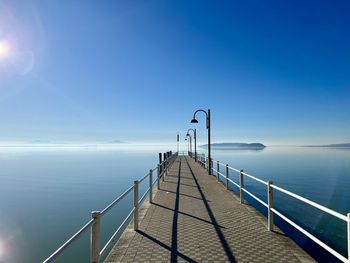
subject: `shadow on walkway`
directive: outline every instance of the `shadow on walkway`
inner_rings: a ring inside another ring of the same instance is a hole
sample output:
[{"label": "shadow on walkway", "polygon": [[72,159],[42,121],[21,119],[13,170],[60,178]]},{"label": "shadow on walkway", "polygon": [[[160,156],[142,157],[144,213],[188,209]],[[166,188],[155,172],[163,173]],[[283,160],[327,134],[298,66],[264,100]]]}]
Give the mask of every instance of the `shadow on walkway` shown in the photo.
[{"label": "shadow on walkway", "polygon": [[[193,171],[190,166],[186,157],[180,157],[178,172],[178,176],[171,176],[177,178],[177,182],[176,191],[174,192],[175,196],[175,200],[174,209],[168,207],[154,202],[151,204],[168,210],[173,211],[172,229],[171,244],[170,246],[149,235],[143,231],[137,230],[139,234],[171,252],[171,256],[170,263],[178,263],[178,257],[182,259],[192,263],[197,262],[189,257],[178,251],[178,220],[179,214],[185,215],[209,224],[213,226],[219,239],[230,262],[236,262],[231,250],[220,228],[225,228],[219,225],[215,218],[215,217],[201,188]],[[204,204],[210,218],[210,221],[195,216],[184,212],[179,211],[180,197],[182,195],[187,196],[193,198],[203,201]],[[193,187],[196,187],[200,194],[201,198],[191,196],[180,193],[181,179],[185,178],[181,176],[181,167],[184,158],[191,173],[191,177],[185,177],[193,179],[196,185]],[[167,191],[168,190],[160,189],[163,191]]]},{"label": "shadow on walkway", "polygon": [[[175,258],[176,257],[178,256],[183,259],[189,262],[193,263],[197,262],[196,261],[178,251],[173,247],[171,245],[171,247],[158,240],[144,232],[140,230],[136,230],[136,232],[152,241],[162,247],[170,251],[172,256],[173,254]],[[172,262],[176,262],[174,261],[172,261]],[[177,259],[176,261],[177,262]]]},{"label": "shadow on walkway", "polygon": [[182,157],[180,157],[179,167],[178,172],[178,182],[176,190],[176,196],[174,210],[173,220],[172,229],[171,252],[171,262],[173,263],[177,262],[177,254],[174,252],[177,251],[177,242],[178,234],[177,236],[178,230],[178,217],[179,211],[180,191],[181,173],[181,169]]},{"label": "shadow on walkway", "polygon": [[[191,198],[197,199],[198,200],[202,200],[202,198],[196,197],[194,196],[181,193],[180,194],[181,196],[185,196]],[[159,188],[160,191],[164,191],[170,193],[176,194],[178,193],[173,191],[169,190],[168,190],[164,188]],[[210,200],[206,200],[209,202],[210,202]]]},{"label": "shadow on walkway", "polygon": [[[191,185],[183,183],[181,185],[190,187],[197,188],[195,185]],[[177,184],[177,182],[175,182],[164,180],[164,182],[172,184]],[[169,175],[167,177],[175,177],[173,176]],[[175,176],[176,179],[178,177],[176,176]]]},{"label": "shadow on walkway", "polygon": [[[178,178],[178,176],[172,175],[168,175],[165,177],[169,177]],[[193,179],[191,177],[187,177],[183,176],[183,179]],[[194,187],[196,187],[195,185]],[[180,158],[181,158],[181,157],[180,156]]]},{"label": "shadow on walkway", "polygon": [[236,262],[235,258],[229,245],[226,240],[224,235],[221,230],[211,209],[201,188],[194,173],[189,164],[186,157],[185,156],[185,160],[196,184],[202,198],[207,211],[210,218],[212,222],[218,237],[224,249],[228,259],[231,262]]},{"label": "shadow on walkway", "polygon": [[[186,213],[187,212],[178,211],[178,213],[184,215],[201,221],[205,223],[207,223],[213,225],[213,222],[209,221],[199,217]],[[161,205],[157,203],[155,203],[153,202],[152,204],[159,207],[172,211],[174,211],[174,209]],[[226,228],[220,225],[218,225],[218,227],[222,228]]]}]

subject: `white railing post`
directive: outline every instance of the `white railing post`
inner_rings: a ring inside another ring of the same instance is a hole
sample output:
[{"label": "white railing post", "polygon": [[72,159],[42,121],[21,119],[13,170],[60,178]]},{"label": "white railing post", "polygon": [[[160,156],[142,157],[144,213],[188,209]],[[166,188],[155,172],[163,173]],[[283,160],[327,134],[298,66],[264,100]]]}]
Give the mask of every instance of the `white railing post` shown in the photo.
[{"label": "white railing post", "polygon": [[153,175],[152,177],[153,172],[152,169],[150,169],[149,174],[149,202],[152,203],[153,191],[153,177],[152,179]]},{"label": "white railing post", "polygon": [[160,187],[160,164],[158,164],[157,167],[157,188],[159,191]]},{"label": "white railing post", "polygon": [[164,181],[164,177],[166,166],[166,155],[164,152],[164,159],[162,164],[162,168],[161,175],[163,177],[163,181]]},{"label": "white railing post", "polygon": [[164,182],[165,181],[165,177],[167,174],[168,165],[167,167],[168,162],[168,160],[165,164],[164,169],[162,176],[162,181]]},{"label": "white railing post", "polygon": [[226,188],[228,191],[229,187],[228,183],[229,171],[228,164],[226,164],[225,179],[226,177]]},{"label": "white railing post", "polygon": [[219,161],[217,161],[217,181],[219,181]]},{"label": "white railing post", "polygon": [[244,179],[243,170],[240,170],[240,203],[243,204],[244,202],[243,192],[244,184]]},{"label": "white railing post", "polygon": [[101,215],[100,211],[93,211],[91,214],[93,219],[95,220],[91,227],[91,255],[90,262],[93,263],[99,263],[100,242],[100,229]]},{"label": "white railing post", "polygon": [[348,255],[348,262],[350,262],[350,213],[347,213],[347,239]]},{"label": "white railing post", "polygon": [[134,210],[134,229],[135,231],[138,230],[138,218],[139,212],[138,214],[139,202],[139,183],[136,179],[136,181],[134,181]]},{"label": "white railing post", "polygon": [[273,189],[270,185],[274,183],[272,181],[268,181],[267,189],[268,197],[268,231],[273,231],[274,227],[273,220],[273,211],[271,209],[273,206]]},{"label": "white railing post", "polygon": [[[162,153],[159,153],[159,164],[163,163],[162,162]],[[161,170],[161,167],[160,168]],[[160,171],[159,170],[159,172],[160,172]]]}]

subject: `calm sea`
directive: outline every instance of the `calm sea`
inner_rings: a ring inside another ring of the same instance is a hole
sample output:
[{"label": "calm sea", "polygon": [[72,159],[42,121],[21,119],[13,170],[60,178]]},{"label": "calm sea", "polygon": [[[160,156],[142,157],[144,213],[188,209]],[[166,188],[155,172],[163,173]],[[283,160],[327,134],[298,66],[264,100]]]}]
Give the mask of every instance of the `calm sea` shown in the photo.
[{"label": "calm sea", "polygon": [[[318,203],[345,215],[350,211],[350,149],[294,147],[268,147],[261,151],[247,150],[228,150],[214,151],[213,157],[238,169],[242,169],[246,172],[266,181],[272,180],[274,184]],[[347,255],[346,223],[332,216],[326,214],[312,207],[274,190],[274,207],[302,227],[345,256]],[[299,232],[275,216],[275,222],[280,227],[301,246],[320,262],[339,262],[334,258]],[[245,184],[248,190],[267,202],[267,187],[246,177]],[[247,200],[266,216],[266,208],[248,196]],[[239,184],[239,178],[238,174],[230,171],[230,177]],[[232,189],[237,190],[232,184]]]},{"label": "calm sea", "polygon": [[[158,152],[163,152],[170,149],[158,147],[115,147],[29,148],[0,148],[0,262],[32,263],[42,261],[85,223],[90,219],[91,210],[101,210],[110,202],[131,185],[133,181],[145,175],[149,169],[154,167],[158,160]],[[213,157],[265,180],[272,180],[275,184],[319,203],[344,214],[350,211],[350,150],[339,149],[289,147],[268,147],[261,151],[241,150],[213,150]],[[346,224],[282,194],[275,193],[275,206],[279,210],[334,248],[346,255]],[[105,243],[108,237],[130,210],[132,205],[132,193],[102,219],[102,242]],[[70,248],[60,262],[88,262],[89,254],[88,250],[89,234],[87,231],[82,238]],[[325,262],[330,262],[334,258],[325,256],[321,249],[276,218],[276,223],[312,254]],[[266,201],[266,187],[247,179],[246,184],[251,191]],[[265,214],[264,209],[255,202],[248,200]],[[238,175],[231,172],[230,177],[238,182]],[[145,190],[146,182],[141,187],[141,192]]]}]

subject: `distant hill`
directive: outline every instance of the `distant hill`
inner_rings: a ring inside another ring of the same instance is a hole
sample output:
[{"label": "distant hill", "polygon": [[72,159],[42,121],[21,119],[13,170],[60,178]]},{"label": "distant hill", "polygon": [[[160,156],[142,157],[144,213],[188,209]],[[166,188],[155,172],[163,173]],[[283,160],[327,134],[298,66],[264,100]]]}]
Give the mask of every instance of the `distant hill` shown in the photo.
[{"label": "distant hill", "polygon": [[[211,144],[212,149],[264,149],[266,146],[261,143],[215,143]],[[203,145],[199,146],[203,148],[207,147],[207,144]]]},{"label": "distant hill", "polygon": [[52,143],[52,141],[44,139],[36,139],[31,141],[28,143],[35,144],[48,144]]},{"label": "distant hill", "polygon": [[344,143],[340,144],[336,144],[322,145],[313,145],[303,146],[306,147],[320,147],[335,148],[350,148],[350,143]]},{"label": "distant hill", "polygon": [[119,140],[118,140],[113,140],[108,143],[113,144],[124,144],[127,143]]}]

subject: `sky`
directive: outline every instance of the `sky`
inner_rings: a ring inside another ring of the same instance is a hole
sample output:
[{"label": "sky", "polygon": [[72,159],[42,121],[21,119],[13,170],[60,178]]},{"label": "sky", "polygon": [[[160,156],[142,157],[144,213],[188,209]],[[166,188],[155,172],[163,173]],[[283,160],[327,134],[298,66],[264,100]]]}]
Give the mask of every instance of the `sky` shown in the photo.
[{"label": "sky", "polygon": [[0,143],[32,142],[109,142],[113,140],[134,143],[167,143],[176,141],[176,133],[180,132],[181,140],[189,128],[197,127],[199,143],[206,141],[205,114],[198,114],[199,123],[195,126],[190,121],[196,109],[211,109],[212,142],[260,142],[270,145],[324,144],[350,142],[350,2],[346,0],[328,1],[290,0],[282,1],[248,1],[137,0],[133,1],[43,0],[0,0]]}]

